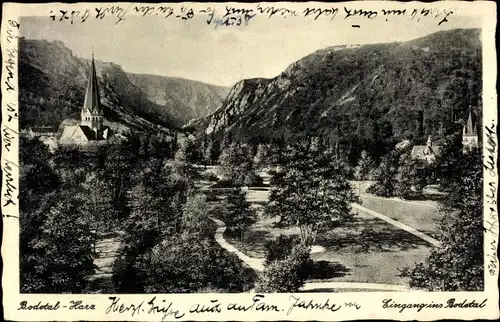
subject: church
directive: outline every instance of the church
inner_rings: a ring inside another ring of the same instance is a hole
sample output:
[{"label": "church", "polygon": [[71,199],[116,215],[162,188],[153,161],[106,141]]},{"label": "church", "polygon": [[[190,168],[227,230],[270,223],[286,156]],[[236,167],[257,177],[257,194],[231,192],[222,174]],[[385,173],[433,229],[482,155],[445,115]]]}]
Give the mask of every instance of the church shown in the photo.
[{"label": "church", "polygon": [[[430,136],[429,136],[427,141],[427,145],[423,146],[418,145],[414,146],[411,152],[411,155],[413,159],[425,161],[426,163],[431,164],[435,162],[436,158],[440,153],[441,146],[434,146]],[[473,125],[472,117],[472,113],[470,111],[467,122],[464,126],[462,133],[462,140],[463,152],[466,153],[473,148],[478,147],[478,135],[476,126]]]},{"label": "church", "polygon": [[463,149],[464,153],[468,151],[473,148],[477,148],[478,146],[478,134],[477,129],[475,125],[473,125],[472,116],[471,112],[470,114],[469,112],[468,120],[463,129],[462,137],[462,141]]},{"label": "church", "polygon": [[84,102],[81,111],[79,124],[65,126],[62,134],[59,140],[59,143],[64,144],[74,144],[79,145],[90,144],[94,142],[105,143],[111,136],[110,128],[103,125],[104,118],[103,111],[100,100],[97,77],[94,60],[94,56],[92,53],[92,59],[90,69],[88,82]]}]

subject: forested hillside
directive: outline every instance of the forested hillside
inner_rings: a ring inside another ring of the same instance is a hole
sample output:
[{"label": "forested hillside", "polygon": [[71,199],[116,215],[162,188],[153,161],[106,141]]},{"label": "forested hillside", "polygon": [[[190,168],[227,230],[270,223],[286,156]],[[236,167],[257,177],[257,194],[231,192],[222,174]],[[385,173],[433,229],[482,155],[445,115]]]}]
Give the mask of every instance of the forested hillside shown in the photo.
[{"label": "forested hillside", "polygon": [[193,119],[207,116],[216,110],[220,105],[227,94],[230,88],[221,86],[217,86],[195,81],[173,77],[166,77],[154,75],[126,73],[131,82],[143,91],[148,99],[158,105],[163,107],[184,124]]},{"label": "forested hillside", "polygon": [[264,142],[276,139],[282,141],[304,136],[319,136],[331,143],[338,143],[349,148],[351,153],[358,154],[362,150],[368,150],[373,154],[380,154],[401,139],[412,139],[420,143],[430,134],[437,140],[464,120],[472,105],[474,119],[481,119],[481,96],[482,86],[480,29],[459,29],[435,33],[419,39],[400,43],[365,45],[353,48],[331,47],[319,50],[293,63],[278,76],[272,79],[253,79],[240,81],[231,90],[221,108],[207,118],[191,122],[188,127],[200,135],[205,134],[217,139],[222,137],[255,142]]},{"label": "forested hillside", "polygon": [[[56,126],[66,118],[78,119],[87,83],[89,60],[75,56],[61,41],[32,40],[21,38],[19,42],[20,55],[19,60],[21,119],[21,126],[35,125],[49,125]],[[215,109],[222,99],[225,89],[184,79],[166,78],[171,81],[163,94],[171,98],[157,103],[147,86],[143,88],[134,84],[120,66],[111,62],[101,62],[96,56],[96,67],[99,81],[101,98],[106,118],[113,121],[117,121],[140,128],[179,128],[191,118],[204,116]],[[211,91],[215,93],[208,98],[206,93]],[[168,93],[169,89],[176,93]]]}]

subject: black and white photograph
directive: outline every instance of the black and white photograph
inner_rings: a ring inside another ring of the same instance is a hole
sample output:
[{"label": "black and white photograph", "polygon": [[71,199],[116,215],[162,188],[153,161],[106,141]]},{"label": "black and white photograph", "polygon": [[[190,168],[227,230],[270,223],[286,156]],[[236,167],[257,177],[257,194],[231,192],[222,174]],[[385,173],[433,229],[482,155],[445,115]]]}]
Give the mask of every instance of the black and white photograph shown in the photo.
[{"label": "black and white photograph", "polygon": [[[485,171],[496,173],[496,163],[487,168],[485,152],[496,149],[496,127],[485,119],[484,72],[484,16],[454,9],[418,9],[365,11],[352,9],[347,4],[305,3],[291,10],[284,4],[181,4],[126,4],[88,4],[88,11],[43,7],[45,13],[19,14],[17,21],[18,161],[19,295],[54,294],[250,294],[294,293],[304,297],[310,293],[388,293],[383,307],[399,307],[397,295],[406,292],[485,292],[485,278],[495,264],[485,253],[486,207],[484,195],[491,191],[496,210],[496,190],[486,190]],[[474,300],[460,304],[483,307],[485,302]]]}]

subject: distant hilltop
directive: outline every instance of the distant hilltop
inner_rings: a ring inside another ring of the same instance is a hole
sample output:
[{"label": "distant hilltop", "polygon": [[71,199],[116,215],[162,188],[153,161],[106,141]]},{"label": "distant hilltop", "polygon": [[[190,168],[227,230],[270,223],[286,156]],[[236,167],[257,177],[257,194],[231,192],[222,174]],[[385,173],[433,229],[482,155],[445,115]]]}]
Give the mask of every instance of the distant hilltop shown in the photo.
[{"label": "distant hilltop", "polygon": [[[118,64],[96,60],[95,63],[104,113],[109,120],[122,123],[140,129],[157,130],[162,127],[167,130],[179,128],[193,118],[204,117],[219,107],[229,88],[179,78],[150,75],[127,74]],[[44,125],[56,126],[66,118],[78,119],[84,98],[90,60],[77,57],[60,41],[34,40],[19,38],[19,74],[21,87],[19,96],[21,107],[21,127]]]},{"label": "distant hilltop", "polygon": [[353,149],[371,148],[376,150],[392,148],[396,143],[409,138],[424,144],[428,135],[437,138],[450,131],[460,131],[470,111],[474,117],[481,118],[482,68],[480,29],[457,29],[435,33],[412,41],[380,44],[333,46],[318,50],[291,64],[277,77],[270,79],[259,78],[241,81],[233,87],[219,109],[207,117],[192,121],[186,128],[201,136],[208,136],[216,140],[229,136],[234,139],[256,142],[280,141],[302,136],[317,136],[333,142],[342,142]]}]

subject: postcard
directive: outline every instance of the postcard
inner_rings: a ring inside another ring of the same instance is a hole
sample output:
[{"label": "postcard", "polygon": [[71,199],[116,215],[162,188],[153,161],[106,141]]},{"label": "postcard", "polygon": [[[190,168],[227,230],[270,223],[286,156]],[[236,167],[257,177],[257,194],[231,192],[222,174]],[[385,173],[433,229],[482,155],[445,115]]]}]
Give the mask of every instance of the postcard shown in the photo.
[{"label": "postcard", "polygon": [[1,30],[2,70],[2,257],[4,265],[2,276],[4,319],[16,321],[326,321],[376,319],[413,320],[463,319],[498,319],[498,155],[495,33],[497,5],[493,2],[437,2],[353,1],[349,2],[257,3],[4,3]]}]

